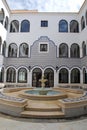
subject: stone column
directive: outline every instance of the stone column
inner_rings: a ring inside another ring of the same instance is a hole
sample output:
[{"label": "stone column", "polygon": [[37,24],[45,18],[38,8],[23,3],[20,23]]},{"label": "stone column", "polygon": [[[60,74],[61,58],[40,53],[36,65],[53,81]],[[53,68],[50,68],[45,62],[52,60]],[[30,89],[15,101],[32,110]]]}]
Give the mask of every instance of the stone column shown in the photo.
[{"label": "stone column", "polygon": [[58,70],[57,73],[55,69],[54,74],[54,87],[57,87],[59,83],[58,82]]},{"label": "stone column", "polygon": [[80,83],[83,84],[83,72],[84,71],[80,70]]},{"label": "stone column", "polygon": [[29,87],[32,87],[32,71],[29,71],[28,74],[28,83]]},{"label": "stone column", "polygon": [[4,83],[6,83],[6,68],[4,71]]},{"label": "stone column", "polygon": [[70,85],[71,81],[71,71],[69,69],[69,77],[68,82]]},{"label": "stone column", "polygon": [[68,47],[68,56],[70,59],[70,47]]}]

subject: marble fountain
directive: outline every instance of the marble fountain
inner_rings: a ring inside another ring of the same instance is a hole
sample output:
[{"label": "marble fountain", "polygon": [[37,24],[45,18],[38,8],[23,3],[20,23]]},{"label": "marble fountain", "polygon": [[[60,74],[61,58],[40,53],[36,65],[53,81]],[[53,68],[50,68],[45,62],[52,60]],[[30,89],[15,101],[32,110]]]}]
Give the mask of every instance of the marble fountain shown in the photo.
[{"label": "marble fountain", "polygon": [[6,114],[13,116],[19,117],[30,118],[51,118],[49,119],[58,118],[63,118],[76,117],[81,116],[87,114],[87,91],[85,91],[82,89],[74,89],[69,86],[59,87],[49,88],[45,88],[45,82],[48,80],[44,79],[44,75],[43,75],[41,80],[40,80],[42,88],[24,87],[4,88],[2,92],[0,92],[0,112]]}]

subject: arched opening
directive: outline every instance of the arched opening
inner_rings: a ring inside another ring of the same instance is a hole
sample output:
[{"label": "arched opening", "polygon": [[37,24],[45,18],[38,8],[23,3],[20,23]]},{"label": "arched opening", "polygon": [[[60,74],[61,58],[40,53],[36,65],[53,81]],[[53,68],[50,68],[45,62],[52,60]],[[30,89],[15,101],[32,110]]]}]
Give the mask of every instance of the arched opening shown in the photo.
[{"label": "arched opening", "polygon": [[71,75],[71,83],[80,83],[80,73],[79,69],[75,68],[73,70],[72,68]]},{"label": "arched opening", "polygon": [[15,20],[13,20],[10,24],[10,32],[19,32],[19,21]]},{"label": "arched opening", "polygon": [[8,82],[15,83],[16,81],[16,70],[15,69],[11,67],[12,68],[8,68],[7,71],[7,75],[6,78],[7,76],[6,81]]},{"label": "arched opening", "polygon": [[86,22],[86,26],[87,24],[87,9],[85,14]]},{"label": "arched opening", "polygon": [[0,13],[0,22],[3,24],[5,13],[4,14],[4,10],[5,9],[1,8]]},{"label": "arched opening", "polygon": [[30,32],[30,22],[27,20],[23,20],[21,23],[21,32]]},{"label": "arched opening", "polygon": [[85,67],[83,70],[83,83],[86,84],[87,84],[87,75]]},{"label": "arched opening", "polygon": [[71,58],[80,58],[80,49],[78,44],[75,43],[71,45],[71,51],[70,52]]},{"label": "arched opening", "polygon": [[72,20],[70,23],[70,32],[75,32],[73,33],[78,32],[79,32],[79,25],[77,21],[76,20]]},{"label": "arched opening", "polygon": [[59,72],[59,83],[68,83],[68,76],[69,78],[68,70],[66,68],[62,68]]},{"label": "arched opening", "polygon": [[0,81],[1,83],[4,82],[4,68],[2,68],[4,67],[0,68]]},{"label": "arched opening", "polygon": [[47,82],[45,83],[45,87],[53,87],[54,85],[54,73],[53,69],[49,68],[47,68],[44,72],[45,79],[47,79]]},{"label": "arched opening", "polygon": [[17,57],[17,49],[18,49],[16,44],[15,43],[11,43],[8,48],[8,57]]},{"label": "arched opening", "polygon": [[6,54],[6,42],[4,40],[2,51],[2,54],[5,58]]},{"label": "arched opening", "polygon": [[66,20],[63,20],[59,21],[59,32],[68,32],[68,24]]},{"label": "arched opening", "polygon": [[5,21],[5,25],[4,26],[7,31],[8,27],[8,17],[6,15]]},{"label": "arched opening", "polygon": [[85,21],[84,16],[82,16],[81,21],[81,29],[82,31],[85,27]]},{"label": "arched opening", "polygon": [[20,68],[18,71],[18,82],[21,83],[27,83],[27,70],[24,68]]},{"label": "arched opening", "polygon": [[68,45],[64,43],[62,43],[61,45],[60,43],[59,50],[59,57],[62,58],[64,57],[68,57]]},{"label": "arched opening", "polygon": [[32,86],[35,87],[41,87],[41,82],[39,80],[41,79],[42,75],[42,70],[39,68],[35,68],[32,73]]},{"label": "arched opening", "polygon": [[0,36],[0,55],[2,52],[2,38]]},{"label": "arched opening", "polygon": [[83,57],[86,56],[86,45],[84,41],[83,40],[82,47],[82,55]]},{"label": "arched opening", "polygon": [[19,48],[19,57],[28,57],[28,50],[29,52],[28,44],[24,43],[22,43]]}]

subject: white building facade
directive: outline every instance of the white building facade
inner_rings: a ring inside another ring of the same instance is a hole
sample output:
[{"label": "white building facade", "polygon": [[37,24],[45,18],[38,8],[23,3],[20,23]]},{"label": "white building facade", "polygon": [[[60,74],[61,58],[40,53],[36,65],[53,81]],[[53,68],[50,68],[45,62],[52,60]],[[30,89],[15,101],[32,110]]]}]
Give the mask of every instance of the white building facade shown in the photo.
[{"label": "white building facade", "polygon": [[23,84],[35,87],[40,87],[41,85],[42,84],[38,81],[41,79],[43,73],[47,81],[45,86],[48,87],[53,87],[57,86],[61,84],[86,84],[87,82],[87,35],[86,37],[87,31],[87,0],[85,1],[80,10],[78,13],[70,13],[38,12],[37,10],[29,11],[24,10],[20,11],[17,10],[13,11],[10,10],[5,0],[1,0],[0,3],[0,58],[0,82],[6,84]]}]

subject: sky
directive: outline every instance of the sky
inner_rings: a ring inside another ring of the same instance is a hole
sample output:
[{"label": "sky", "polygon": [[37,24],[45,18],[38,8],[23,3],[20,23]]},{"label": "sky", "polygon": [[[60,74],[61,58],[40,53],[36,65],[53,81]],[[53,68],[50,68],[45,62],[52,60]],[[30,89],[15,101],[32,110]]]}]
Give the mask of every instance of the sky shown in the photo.
[{"label": "sky", "polygon": [[40,12],[78,12],[80,8],[85,0],[7,0],[7,2],[10,8],[14,10],[15,9],[19,9],[19,10],[23,9],[28,10],[32,10],[36,9]]}]

